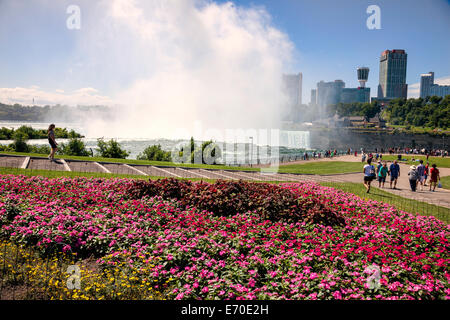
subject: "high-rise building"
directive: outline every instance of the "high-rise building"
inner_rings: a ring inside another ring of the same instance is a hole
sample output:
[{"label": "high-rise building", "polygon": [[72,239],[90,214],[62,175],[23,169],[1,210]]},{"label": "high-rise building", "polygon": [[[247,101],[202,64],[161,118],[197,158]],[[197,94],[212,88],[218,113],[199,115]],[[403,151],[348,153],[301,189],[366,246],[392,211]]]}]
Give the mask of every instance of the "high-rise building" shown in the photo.
[{"label": "high-rise building", "polygon": [[396,98],[407,98],[406,70],[407,68],[407,55],[405,50],[394,49],[396,50],[386,50],[382,52],[380,59],[379,85],[378,88],[378,98],[385,98],[389,99]]},{"label": "high-rise building", "polygon": [[425,98],[428,96],[430,96],[430,89],[431,87],[434,83],[434,72],[430,72],[426,74],[421,74],[420,85],[420,96],[421,98]]},{"label": "high-rise building", "polygon": [[430,87],[430,96],[436,96],[445,97],[446,95],[450,95],[450,86],[448,85],[439,85],[435,84]]},{"label": "high-rise building", "polygon": [[332,82],[328,82],[320,81],[317,85],[317,90],[316,94],[317,104],[320,107],[325,107],[329,105],[336,104],[340,102],[341,93],[343,88],[345,88],[345,83],[341,80],[336,80]]},{"label": "high-rise building", "polygon": [[302,104],[302,74],[301,72],[297,74],[293,74],[283,75],[283,82],[285,93],[287,94],[288,98],[288,103],[290,107],[294,107],[298,106]]},{"label": "high-rise building", "polygon": [[369,102],[370,100],[370,88],[360,87],[356,88],[343,88],[341,92],[340,102],[345,103],[361,102],[362,103]]},{"label": "high-rise building", "polygon": [[425,98],[429,96],[438,96],[445,97],[445,96],[450,94],[450,86],[446,85],[442,85],[434,84],[434,72],[430,72],[425,74],[421,74],[420,85],[420,96],[421,98]]},{"label": "high-rise building", "polygon": [[312,89],[311,92],[311,96],[310,105],[314,106],[315,105],[317,104],[316,91],[317,93],[316,89]]}]

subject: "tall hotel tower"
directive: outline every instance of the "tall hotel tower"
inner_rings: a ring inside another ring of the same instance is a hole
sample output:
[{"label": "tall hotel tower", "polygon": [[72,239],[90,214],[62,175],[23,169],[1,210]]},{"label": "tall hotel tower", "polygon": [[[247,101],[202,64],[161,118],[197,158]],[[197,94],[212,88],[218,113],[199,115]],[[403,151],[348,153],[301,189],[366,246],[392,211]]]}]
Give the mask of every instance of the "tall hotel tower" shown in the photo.
[{"label": "tall hotel tower", "polygon": [[378,98],[392,99],[393,98],[407,98],[406,70],[407,68],[407,55],[405,51],[396,49],[394,50],[386,50],[381,54],[380,61],[379,81],[378,92]]}]

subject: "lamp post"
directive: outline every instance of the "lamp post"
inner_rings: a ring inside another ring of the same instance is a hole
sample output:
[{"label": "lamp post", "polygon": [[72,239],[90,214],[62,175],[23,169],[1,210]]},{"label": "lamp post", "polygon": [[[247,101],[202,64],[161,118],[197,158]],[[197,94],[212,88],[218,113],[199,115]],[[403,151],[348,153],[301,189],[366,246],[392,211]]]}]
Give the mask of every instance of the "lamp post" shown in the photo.
[{"label": "lamp post", "polygon": [[253,148],[253,137],[249,137],[250,140],[251,138],[251,142],[250,149],[251,147],[250,156],[250,165],[252,168],[252,164]]}]

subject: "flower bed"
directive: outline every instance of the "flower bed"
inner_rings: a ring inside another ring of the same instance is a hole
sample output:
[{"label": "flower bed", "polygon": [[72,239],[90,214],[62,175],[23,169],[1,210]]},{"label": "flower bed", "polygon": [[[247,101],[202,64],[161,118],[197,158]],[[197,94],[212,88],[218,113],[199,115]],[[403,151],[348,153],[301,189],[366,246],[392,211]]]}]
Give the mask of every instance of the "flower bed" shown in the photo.
[{"label": "flower bed", "polygon": [[[327,214],[345,218],[345,223],[330,226],[313,220],[290,221],[284,217],[266,216],[253,207],[251,211],[222,214],[202,210],[174,196],[161,197],[142,194],[130,197],[130,190],[135,182],[124,179],[73,179],[63,178],[53,179],[19,176],[0,176],[0,236],[39,248],[44,252],[59,249],[76,252],[81,256],[96,255],[99,265],[105,267],[125,262],[130,268],[141,269],[144,263],[151,265],[145,276],[156,285],[154,289],[163,290],[168,299],[392,299],[442,299],[450,297],[448,264],[449,260],[449,227],[433,217],[415,216],[379,202],[362,200],[358,197],[333,189],[309,183],[284,184],[277,188],[287,190],[298,198],[315,199]],[[378,289],[369,289],[369,267],[374,265],[380,269],[381,277]],[[272,188],[264,184],[246,184],[254,192]],[[201,187],[212,196],[214,184]],[[232,184],[223,187],[234,188]]]}]

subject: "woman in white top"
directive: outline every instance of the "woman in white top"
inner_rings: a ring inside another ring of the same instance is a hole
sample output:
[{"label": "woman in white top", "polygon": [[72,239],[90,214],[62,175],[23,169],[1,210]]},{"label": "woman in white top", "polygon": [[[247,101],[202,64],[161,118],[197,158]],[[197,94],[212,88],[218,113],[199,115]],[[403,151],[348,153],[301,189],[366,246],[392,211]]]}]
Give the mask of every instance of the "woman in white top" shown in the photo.
[{"label": "woman in white top", "polygon": [[368,194],[370,191],[370,187],[372,180],[374,180],[376,176],[375,173],[375,167],[371,164],[372,158],[370,158],[367,160],[367,164],[366,164],[363,169],[364,177],[364,185],[366,188]]}]

